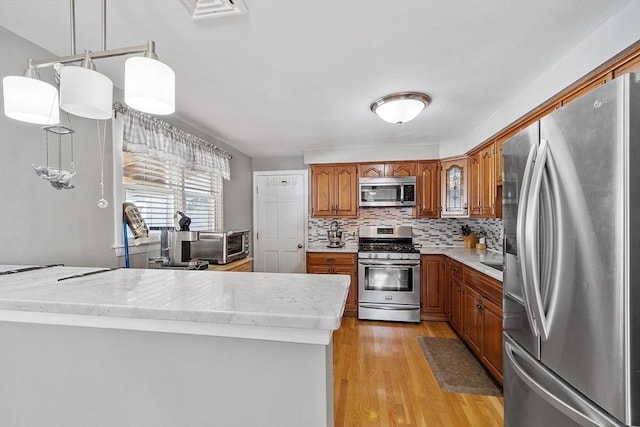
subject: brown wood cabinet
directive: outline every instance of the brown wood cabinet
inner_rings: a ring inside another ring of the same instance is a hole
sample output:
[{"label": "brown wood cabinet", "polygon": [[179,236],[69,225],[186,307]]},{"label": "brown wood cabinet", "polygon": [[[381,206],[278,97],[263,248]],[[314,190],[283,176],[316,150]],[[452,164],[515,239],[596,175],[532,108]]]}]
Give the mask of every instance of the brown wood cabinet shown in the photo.
[{"label": "brown wood cabinet", "polygon": [[447,300],[446,304],[447,314],[447,319],[454,330],[458,335],[462,336],[463,332],[463,298],[464,294],[463,279],[463,265],[457,261],[447,257],[447,277],[448,285],[446,293]]},{"label": "brown wood cabinet", "polygon": [[438,218],[440,215],[440,162],[436,160],[431,161],[421,161],[417,163],[416,188],[417,195],[416,200],[416,206],[414,212],[414,217],[419,218]]},{"label": "brown wood cabinet", "polygon": [[314,252],[308,252],[306,259],[306,272],[310,274],[342,274],[349,275],[351,279],[349,290],[344,313],[345,316],[357,316],[357,254],[353,253]]},{"label": "brown wood cabinet", "polygon": [[479,356],[481,356],[482,316],[481,307],[482,309],[482,300],[480,294],[471,287],[465,284],[463,292],[463,338],[472,350]]},{"label": "brown wood cabinet", "polygon": [[473,152],[469,155],[470,163],[470,189],[469,193],[470,199],[470,216],[477,218],[486,218],[495,216],[495,194],[496,190],[495,177],[495,145],[492,141],[492,143],[485,145],[478,150]]},{"label": "brown wood cabinet", "polygon": [[504,141],[503,139],[499,139],[495,141],[495,182],[497,186],[502,186],[503,170],[503,156],[502,151],[503,153],[502,146]]},{"label": "brown wood cabinet", "polygon": [[445,256],[441,255],[423,255],[421,258],[421,320],[443,321],[447,320],[445,303],[446,283],[446,273]]},{"label": "brown wood cabinet", "polygon": [[500,282],[471,268],[464,267],[463,310],[463,338],[468,345],[476,354],[483,364],[492,374],[501,385],[503,380],[502,368],[503,356],[502,333],[502,286]]},{"label": "brown wood cabinet", "polygon": [[231,262],[232,263],[222,265],[212,264],[208,265],[208,270],[213,271],[228,271],[245,272],[249,272],[253,271],[253,258],[248,257],[243,259]]},{"label": "brown wood cabinet", "polygon": [[353,218],[357,217],[358,211],[358,166],[354,164],[328,164],[324,165],[311,165],[311,175],[312,217],[349,217]]},{"label": "brown wood cabinet", "polygon": [[416,176],[416,162],[387,162],[385,163],[363,163],[359,164],[360,174],[361,177],[374,177],[397,176]]},{"label": "brown wood cabinet", "polygon": [[469,217],[468,200],[468,171],[468,159],[466,156],[457,158],[444,160],[440,161],[441,177],[441,198],[440,202],[441,206],[441,217]]}]

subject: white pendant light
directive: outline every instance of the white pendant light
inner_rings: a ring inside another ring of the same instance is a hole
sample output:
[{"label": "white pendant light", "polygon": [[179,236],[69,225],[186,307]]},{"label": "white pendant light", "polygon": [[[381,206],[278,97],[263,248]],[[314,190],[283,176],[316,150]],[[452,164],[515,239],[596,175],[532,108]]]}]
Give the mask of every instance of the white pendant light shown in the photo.
[{"label": "white pendant light", "polygon": [[415,92],[401,92],[385,96],[373,102],[370,107],[372,112],[376,114],[382,119],[390,123],[397,124],[403,124],[413,119],[430,103],[431,99],[426,94]]},{"label": "white pendant light", "polygon": [[135,109],[149,114],[162,115],[172,114],[175,110],[175,74],[169,66],[155,59],[147,57],[133,57],[126,60],[125,65],[125,77],[124,98],[126,104]]},{"label": "white pendant light", "polygon": [[25,122],[44,125],[54,125],[59,123],[58,90],[53,86],[36,78],[21,76],[8,76],[3,78],[3,87],[4,111],[6,116],[13,119]]},{"label": "white pendant light", "polygon": [[113,90],[113,84],[111,80],[103,74],[88,68],[77,66],[63,66],[60,71],[60,108],[72,114],[87,118],[104,120],[112,118]]}]

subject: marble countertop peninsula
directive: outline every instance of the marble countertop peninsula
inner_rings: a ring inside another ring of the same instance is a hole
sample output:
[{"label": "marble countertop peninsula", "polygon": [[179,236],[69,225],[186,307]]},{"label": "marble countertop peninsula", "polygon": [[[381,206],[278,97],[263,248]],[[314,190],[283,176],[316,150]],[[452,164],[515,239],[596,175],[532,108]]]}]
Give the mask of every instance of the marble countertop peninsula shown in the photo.
[{"label": "marble countertop peninsula", "polygon": [[349,284],[349,277],[340,275],[324,275],[137,269],[107,269],[84,267],[68,267],[56,266],[36,270],[0,276],[0,320],[81,326],[110,327],[118,329],[146,330],[311,343],[329,343],[332,331],[340,326]]},{"label": "marble countertop peninsula", "polygon": [[483,264],[481,262],[496,263],[503,263],[503,257],[502,253],[486,250],[478,250],[474,248],[454,247],[422,247],[419,252],[423,255],[432,254],[439,255],[437,254],[445,255],[502,282],[503,278],[503,272]]}]

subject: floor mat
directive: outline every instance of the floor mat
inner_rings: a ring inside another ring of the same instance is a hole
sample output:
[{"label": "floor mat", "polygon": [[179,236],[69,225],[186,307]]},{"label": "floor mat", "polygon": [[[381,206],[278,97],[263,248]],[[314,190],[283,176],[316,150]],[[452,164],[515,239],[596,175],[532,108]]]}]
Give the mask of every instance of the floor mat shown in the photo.
[{"label": "floor mat", "polygon": [[417,337],[418,341],[437,380],[440,387],[443,391],[455,393],[466,393],[495,396],[502,396],[502,390],[494,381],[471,352],[461,340],[456,338]]}]

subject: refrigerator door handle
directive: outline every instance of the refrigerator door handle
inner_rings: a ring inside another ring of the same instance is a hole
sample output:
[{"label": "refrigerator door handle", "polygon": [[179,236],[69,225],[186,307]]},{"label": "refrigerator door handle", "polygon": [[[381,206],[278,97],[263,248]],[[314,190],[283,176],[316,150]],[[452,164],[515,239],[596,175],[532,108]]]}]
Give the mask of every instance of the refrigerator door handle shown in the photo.
[{"label": "refrigerator door handle", "polygon": [[520,259],[521,277],[522,275],[523,292],[525,311],[534,336],[538,337],[538,333],[537,326],[532,305],[532,295],[530,295],[530,280],[526,266],[530,264],[529,258],[525,244],[527,203],[531,180],[532,170],[538,149],[538,145],[532,145],[529,151],[523,176],[518,203],[518,209],[516,221],[516,243],[518,256]]},{"label": "refrigerator door handle", "polygon": [[531,182],[527,196],[527,202],[525,214],[525,238],[523,243],[528,256],[524,268],[527,272],[527,278],[530,280],[525,281],[525,287],[529,288],[525,293],[531,307],[536,324],[537,334],[544,342],[549,338],[549,329],[542,299],[541,291],[539,245],[539,224],[540,202],[541,187],[545,169],[549,148],[547,140],[541,139],[532,174]]},{"label": "refrigerator door handle", "polygon": [[[522,350],[510,343],[509,339],[504,339],[504,348],[506,359],[511,367],[522,381],[533,391],[540,397],[571,419],[582,426],[605,427],[621,427],[622,425],[613,421],[566,385],[561,380],[557,379],[541,365],[538,365],[542,379],[547,379],[548,385],[554,388],[554,392],[551,391],[535,378],[535,373],[532,375],[527,372],[516,359],[520,358],[525,360],[530,357]],[[538,364],[538,361],[532,362]]]}]

